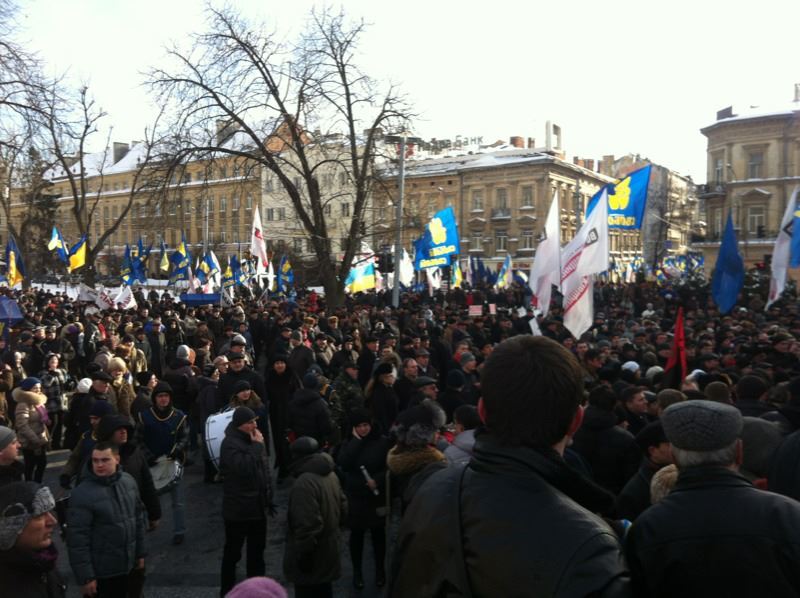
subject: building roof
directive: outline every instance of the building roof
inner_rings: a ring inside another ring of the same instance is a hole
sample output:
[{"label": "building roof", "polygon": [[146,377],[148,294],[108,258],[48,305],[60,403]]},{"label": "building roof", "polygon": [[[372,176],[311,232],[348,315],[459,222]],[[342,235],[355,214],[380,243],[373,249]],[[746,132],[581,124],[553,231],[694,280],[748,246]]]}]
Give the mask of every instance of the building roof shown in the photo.
[{"label": "building roof", "polygon": [[751,120],[773,118],[785,118],[794,115],[800,115],[800,102],[792,102],[791,104],[773,107],[768,107],[752,106],[728,117],[722,118],[707,126],[701,129],[703,133],[715,127],[722,125],[736,123]]}]

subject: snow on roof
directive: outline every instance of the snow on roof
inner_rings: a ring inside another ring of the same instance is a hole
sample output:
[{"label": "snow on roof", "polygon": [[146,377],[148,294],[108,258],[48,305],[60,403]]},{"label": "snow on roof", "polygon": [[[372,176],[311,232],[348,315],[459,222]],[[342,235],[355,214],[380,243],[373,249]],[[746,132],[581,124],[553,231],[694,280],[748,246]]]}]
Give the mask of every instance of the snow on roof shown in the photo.
[{"label": "snow on roof", "polygon": [[720,124],[725,124],[752,119],[785,116],[790,116],[795,113],[800,112],[800,102],[794,102],[789,105],[767,107],[755,106],[751,106],[746,109],[737,111],[739,113],[729,117],[720,119],[704,128],[710,128]]},{"label": "snow on roof", "polygon": [[[556,160],[554,156],[533,150],[521,149],[513,149],[438,158],[406,161],[406,177],[426,176],[475,169],[498,167]],[[394,167],[384,170],[384,176],[392,176],[396,174]]]}]

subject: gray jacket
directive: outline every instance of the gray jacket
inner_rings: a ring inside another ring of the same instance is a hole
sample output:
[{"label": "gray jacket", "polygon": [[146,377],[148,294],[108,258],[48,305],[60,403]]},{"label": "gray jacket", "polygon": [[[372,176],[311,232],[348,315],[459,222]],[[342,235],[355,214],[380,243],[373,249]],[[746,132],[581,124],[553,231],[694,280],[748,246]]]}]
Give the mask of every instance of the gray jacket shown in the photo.
[{"label": "gray jacket", "polygon": [[144,508],[140,499],[136,483],[130,474],[119,471],[108,477],[97,477],[88,465],[85,477],[72,493],[69,502],[67,543],[70,563],[78,585],[83,585],[92,580],[126,575],[134,568],[136,560],[145,556],[144,542],[145,524]]},{"label": "gray jacket", "polygon": [[475,443],[475,429],[471,430],[466,430],[455,437],[452,444],[447,447],[443,452],[449,464],[467,463],[471,459]]}]

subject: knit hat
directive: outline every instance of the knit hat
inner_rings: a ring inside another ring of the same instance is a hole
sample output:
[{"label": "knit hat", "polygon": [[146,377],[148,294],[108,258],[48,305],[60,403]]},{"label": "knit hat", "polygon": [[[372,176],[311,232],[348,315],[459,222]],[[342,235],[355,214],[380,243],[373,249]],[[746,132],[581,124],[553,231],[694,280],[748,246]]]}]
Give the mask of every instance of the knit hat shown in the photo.
[{"label": "knit hat", "polygon": [[280,352],[275,354],[272,361],[273,365],[276,362],[282,362],[286,363],[288,359],[288,354]]},{"label": "knit hat", "polygon": [[251,384],[246,380],[240,380],[236,382],[233,388],[233,392],[235,395],[243,391],[248,391],[252,390]]},{"label": "knit hat", "polygon": [[22,390],[29,391],[37,384],[41,384],[41,379],[34,377],[30,377],[23,379],[19,386]]},{"label": "knit hat", "polygon": [[55,506],[55,501],[48,487],[34,482],[13,482],[0,487],[0,551],[6,551],[14,547],[18,537],[31,519],[53,510]]},{"label": "knit hat", "polygon": [[374,371],[373,376],[377,378],[378,376],[393,373],[394,371],[392,364],[384,362],[379,364],[378,364]]},{"label": "knit hat", "polygon": [[78,383],[76,389],[77,393],[88,393],[91,387],[92,383],[91,378],[82,378]]},{"label": "knit hat", "polygon": [[468,363],[472,361],[476,361],[475,355],[470,352],[465,352],[461,355],[460,360],[460,362],[459,362],[462,367]]},{"label": "knit hat", "polygon": [[447,375],[446,383],[448,388],[452,388],[457,389],[462,387],[466,384],[466,379],[463,373],[459,370],[451,370]]},{"label": "knit hat", "polygon": [[316,390],[319,386],[319,381],[316,375],[312,372],[307,372],[303,377],[302,382],[303,388],[311,390]]},{"label": "knit hat", "polygon": [[147,369],[147,371],[140,372],[136,373],[134,377],[139,385],[145,386],[149,383],[155,373]]},{"label": "knit hat", "polygon": [[16,433],[11,429],[5,426],[0,426],[0,451],[4,450],[7,447],[17,438]]},{"label": "knit hat", "polygon": [[99,399],[100,400],[95,400],[90,409],[88,415],[91,417],[97,417],[99,418],[111,413],[114,413],[114,408],[112,404],[107,400]]},{"label": "knit hat", "polygon": [[118,357],[114,357],[110,359],[106,368],[107,372],[111,373],[116,371],[120,371],[127,372],[127,367],[124,360]]},{"label": "knit hat", "polygon": [[231,590],[227,593],[225,598],[287,598],[287,594],[285,590],[279,583],[272,579],[267,577],[252,577],[238,584]]},{"label": "knit hat", "polygon": [[741,435],[743,447],[742,472],[747,478],[749,473],[756,478],[766,477],[774,453],[784,438],[780,429],[775,423],[756,417],[743,417],[743,426]]},{"label": "knit hat", "polygon": [[253,410],[247,407],[243,406],[238,406],[234,411],[232,419],[232,425],[237,428],[242,425],[246,423],[250,422],[257,418],[257,416]]},{"label": "knit hat", "polygon": [[179,345],[176,351],[176,358],[181,359],[188,360],[190,355],[190,348],[186,345]]},{"label": "knit hat", "polygon": [[173,390],[170,384],[163,381],[159,381],[156,385],[152,391],[152,397],[154,398],[158,395],[164,393],[168,393],[172,398],[173,394]]},{"label": "knit hat", "polygon": [[662,415],[661,420],[667,437],[672,444],[681,449],[697,451],[713,451],[727,447],[740,437],[743,425],[741,413],[733,406],[705,400],[693,400],[677,403],[667,408]]},{"label": "knit hat", "polygon": [[357,408],[350,412],[349,421],[350,425],[354,427],[360,424],[365,423],[371,423],[372,418],[370,413],[367,409],[361,408]]}]

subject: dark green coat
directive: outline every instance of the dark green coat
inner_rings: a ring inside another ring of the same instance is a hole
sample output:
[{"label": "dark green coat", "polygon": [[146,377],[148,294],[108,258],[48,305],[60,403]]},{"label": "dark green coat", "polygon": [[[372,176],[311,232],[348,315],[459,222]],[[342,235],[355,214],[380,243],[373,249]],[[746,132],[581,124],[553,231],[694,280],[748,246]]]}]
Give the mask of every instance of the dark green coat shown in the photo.
[{"label": "dark green coat", "polygon": [[300,459],[292,464],[292,474],[297,478],[290,492],[288,514],[288,532],[284,556],[284,573],[291,582],[302,585],[322,584],[339,578],[341,574],[339,547],[339,528],[347,513],[347,501],[334,470],[334,460],[327,454],[317,453]]}]

